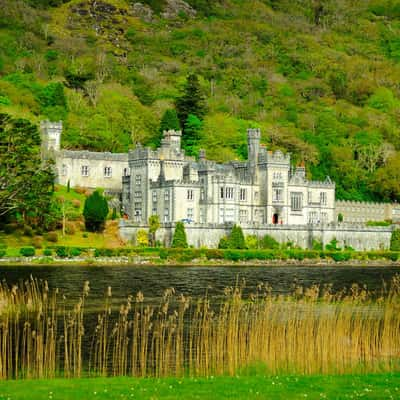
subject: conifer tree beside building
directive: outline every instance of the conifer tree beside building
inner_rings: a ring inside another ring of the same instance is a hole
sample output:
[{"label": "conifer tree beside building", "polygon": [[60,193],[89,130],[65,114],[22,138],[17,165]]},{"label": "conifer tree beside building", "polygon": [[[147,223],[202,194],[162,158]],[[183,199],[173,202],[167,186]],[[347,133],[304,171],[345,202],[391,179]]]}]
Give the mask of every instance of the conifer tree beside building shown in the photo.
[{"label": "conifer tree beside building", "polygon": [[177,221],[172,243],[172,248],[187,248],[188,246],[185,229],[184,225],[182,222],[178,222]]},{"label": "conifer tree beside building", "polygon": [[97,189],[96,191],[91,194],[85,201],[83,213],[85,220],[85,226],[88,231],[95,232],[102,232],[105,228],[105,223],[109,210],[108,206],[107,201]]}]

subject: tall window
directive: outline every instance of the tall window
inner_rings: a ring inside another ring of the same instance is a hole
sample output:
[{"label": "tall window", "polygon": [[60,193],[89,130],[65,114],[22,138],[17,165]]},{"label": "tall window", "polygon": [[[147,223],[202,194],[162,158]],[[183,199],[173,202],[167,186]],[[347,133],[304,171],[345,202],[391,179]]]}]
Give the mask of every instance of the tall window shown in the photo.
[{"label": "tall window", "polygon": [[136,175],[135,180],[135,184],[137,185],[141,185],[141,175]]},{"label": "tall window", "polygon": [[157,193],[158,192],[154,191],[152,193],[152,200],[153,202],[157,202]]},{"label": "tall window", "polygon": [[224,189],[222,186],[220,189],[220,198],[223,199],[224,199]]},{"label": "tall window", "polygon": [[66,164],[64,164],[62,165],[61,174],[64,176],[66,176],[68,172],[68,169]]},{"label": "tall window", "polygon": [[235,219],[235,213],[233,208],[227,208],[225,211],[225,221],[228,222],[233,222]]},{"label": "tall window", "polygon": [[246,189],[242,189],[244,188],[240,189],[240,201],[245,201],[246,199]]},{"label": "tall window", "polygon": [[225,198],[229,200],[232,200],[234,197],[234,188],[232,187],[226,187],[225,190]]},{"label": "tall window", "polygon": [[200,199],[201,201],[205,200],[205,193],[204,189],[201,189],[200,194]]},{"label": "tall window", "polygon": [[85,165],[84,165],[82,166],[81,167],[81,175],[84,176],[89,176],[89,166]]},{"label": "tall window", "polygon": [[301,211],[302,209],[302,193],[300,192],[291,192],[290,196],[291,198],[291,210],[294,211]]},{"label": "tall window", "polygon": [[314,224],[318,222],[318,213],[315,211],[311,211],[310,213],[309,211],[308,217],[308,221],[309,223]]},{"label": "tall window", "polygon": [[206,223],[205,209],[204,208],[200,208],[200,223]]},{"label": "tall window", "polygon": [[130,174],[130,168],[124,168],[123,173],[125,177],[129,176]]},{"label": "tall window", "polygon": [[321,222],[326,223],[328,222],[328,213],[326,212],[321,212]]},{"label": "tall window", "polygon": [[273,190],[273,201],[278,202],[284,201],[283,200],[283,190],[279,188]]},{"label": "tall window", "polygon": [[135,191],[135,196],[134,194],[135,199],[141,199],[142,197],[142,192],[140,191]]},{"label": "tall window", "polygon": [[220,223],[224,223],[225,221],[225,209],[221,207],[219,211],[219,221]]},{"label": "tall window", "polygon": [[104,167],[104,177],[112,177],[112,168],[110,167]]},{"label": "tall window", "polygon": [[165,208],[164,211],[164,222],[168,222],[170,221],[169,214],[169,208]]},{"label": "tall window", "polygon": [[187,219],[192,220],[194,219],[194,213],[193,208],[187,208]]},{"label": "tall window", "polygon": [[192,189],[188,189],[187,192],[187,200],[193,200],[194,198],[194,194]]},{"label": "tall window", "polygon": [[170,197],[169,195],[169,191],[167,188],[164,193],[164,201],[168,202]]},{"label": "tall window", "polygon": [[325,192],[320,192],[320,201],[321,205],[327,205],[327,193]]}]

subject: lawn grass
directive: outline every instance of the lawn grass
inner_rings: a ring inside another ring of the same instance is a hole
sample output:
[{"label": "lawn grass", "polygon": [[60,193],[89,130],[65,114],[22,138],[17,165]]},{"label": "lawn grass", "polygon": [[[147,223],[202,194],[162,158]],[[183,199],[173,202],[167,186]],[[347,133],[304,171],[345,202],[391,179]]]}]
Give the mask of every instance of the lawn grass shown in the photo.
[{"label": "lawn grass", "polygon": [[376,399],[400,399],[400,373],[386,374],[348,375],[338,376],[241,376],[233,377],[144,379],[132,378],[110,378],[35,380],[15,381],[1,381],[0,386],[0,399],[20,400],[51,399],[75,400],[80,399],[139,399],[143,400],[170,399],[208,399],[212,400],[225,399],[331,399],[349,399],[353,398]]}]

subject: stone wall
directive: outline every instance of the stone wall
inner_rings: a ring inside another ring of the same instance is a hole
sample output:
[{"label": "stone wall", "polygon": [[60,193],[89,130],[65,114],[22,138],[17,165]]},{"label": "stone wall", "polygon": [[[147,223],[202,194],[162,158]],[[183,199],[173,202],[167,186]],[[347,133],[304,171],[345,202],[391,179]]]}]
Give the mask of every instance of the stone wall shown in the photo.
[{"label": "stone wall", "polygon": [[[356,250],[373,250],[388,249],[390,246],[390,242],[392,227],[369,227],[346,224],[338,225],[300,225],[296,226],[290,225],[265,225],[261,226],[253,225],[241,226],[245,235],[255,235],[260,238],[268,234],[281,243],[291,242],[303,248],[311,248],[314,239],[320,241],[324,246],[334,239],[338,240],[339,247],[350,246]],[[186,224],[185,228],[189,245],[197,247],[217,248],[220,238],[230,233],[232,225],[204,225]],[[136,233],[139,229],[148,229],[145,225],[137,225],[125,220],[121,220],[120,225],[120,235],[125,240],[134,240]],[[163,224],[161,228],[157,231],[157,239],[166,246],[171,245],[174,228],[174,224]]]},{"label": "stone wall", "polygon": [[336,201],[335,206],[336,222],[339,214],[342,214],[344,223],[357,223],[361,224],[370,221],[376,221],[393,220],[393,211],[397,206],[390,203],[363,202],[353,201]]}]

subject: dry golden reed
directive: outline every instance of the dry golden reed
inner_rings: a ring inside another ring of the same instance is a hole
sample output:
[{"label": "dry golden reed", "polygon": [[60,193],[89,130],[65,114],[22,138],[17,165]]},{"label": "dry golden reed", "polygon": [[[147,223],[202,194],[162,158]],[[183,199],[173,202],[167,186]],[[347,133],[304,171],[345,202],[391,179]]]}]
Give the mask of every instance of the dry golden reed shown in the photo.
[{"label": "dry golden reed", "polygon": [[[387,371],[400,370],[400,276],[395,276],[388,288],[384,286],[379,295],[371,295],[365,288],[354,285],[348,290],[333,292],[331,286],[295,287],[291,295],[274,295],[270,287],[260,284],[250,296],[243,297],[243,284],[225,289],[223,298],[213,299],[206,296],[195,300],[175,293],[174,289],[166,289],[159,305],[147,305],[143,293],[128,297],[116,316],[112,308],[112,291],[108,288],[94,332],[85,332],[85,301],[89,291],[89,283],[85,282],[82,293],[75,305],[68,304],[57,289],[50,291],[46,283],[32,278],[28,281],[11,287],[4,282],[0,284],[0,379],[49,378],[58,376],[77,377],[88,374],[96,376],[204,376],[235,373],[253,365],[261,365],[270,373],[283,373],[318,374]],[[84,341],[90,344],[85,351]]]}]

